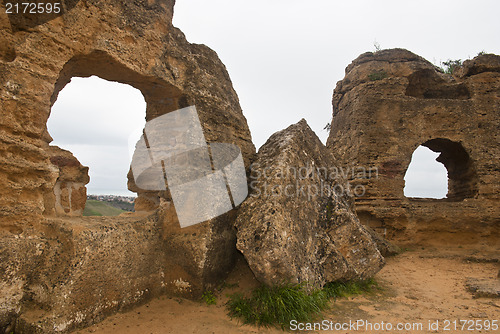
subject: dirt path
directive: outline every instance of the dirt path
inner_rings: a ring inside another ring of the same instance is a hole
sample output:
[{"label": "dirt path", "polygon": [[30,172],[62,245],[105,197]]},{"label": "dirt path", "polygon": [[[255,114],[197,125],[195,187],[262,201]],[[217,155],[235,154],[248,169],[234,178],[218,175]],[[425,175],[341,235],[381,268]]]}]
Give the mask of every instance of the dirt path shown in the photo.
[{"label": "dirt path", "polygon": [[[487,325],[486,320],[500,322],[500,299],[482,298],[475,299],[471,293],[467,291],[465,286],[467,278],[480,278],[495,279],[499,268],[497,263],[486,263],[472,262],[464,259],[470,256],[462,256],[458,253],[450,252],[441,252],[435,249],[405,252],[397,257],[388,259],[387,265],[383,269],[376,277],[382,287],[383,291],[373,296],[356,297],[349,300],[340,300],[335,303],[333,309],[328,315],[330,320],[337,322],[363,320],[373,324],[372,329],[376,328],[377,324],[386,323],[385,330],[392,324],[392,331],[368,331],[366,325],[360,326],[359,330],[344,331],[343,333],[363,333],[367,332],[408,333],[500,333],[500,329],[487,331],[483,329],[479,330],[480,325]],[[466,329],[472,324],[471,320],[477,321],[473,325],[474,330],[461,330],[466,319]],[[407,325],[408,330],[398,331],[397,324]],[[456,330],[454,321],[458,322]]]},{"label": "dirt path", "polygon": [[[466,289],[465,285],[467,278],[496,278],[499,269],[498,254],[492,253],[481,253],[460,249],[419,248],[388,259],[387,264],[376,277],[380,285],[380,290],[370,295],[338,300],[332,304],[332,309],[325,313],[323,325],[334,329],[326,331],[308,331],[306,332],[337,333],[500,333],[500,329],[494,330],[479,329],[480,325],[485,326],[494,319],[500,327],[500,299],[486,298],[474,298]],[[224,304],[227,299],[224,295],[239,290],[248,290],[258,285],[248,268],[241,261],[229,278],[228,283],[238,282],[238,287],[226,289],[219,295],[217,305],[208,306],[204,304],[183,299],[163,297],[152,301],[131,311],[110,317],[101,323],[75,333],[82,334],[90,333],[137,334],[196,333],[284,333],[278,329],[266,329],[242,325],[236,320],[232,320],[227,316]],[[407,325],[407,330],[397,331],[398,324]],[[349,322],[359,324],[359,327],[349,327]],[[467,321],[465,330],[461,330],[463,321]],[[373,330],[366,330],[371,325]]]}]

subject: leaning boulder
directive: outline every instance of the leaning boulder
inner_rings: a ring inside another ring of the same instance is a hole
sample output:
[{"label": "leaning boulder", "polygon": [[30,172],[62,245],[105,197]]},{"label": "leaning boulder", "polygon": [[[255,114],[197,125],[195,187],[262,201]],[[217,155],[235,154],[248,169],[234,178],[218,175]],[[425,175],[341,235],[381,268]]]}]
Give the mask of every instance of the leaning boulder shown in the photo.
[{"label": "leaning boulder", "polygon": [[354,211],[354,202],[347,183],[336,166],[333,156],[309,127],[304,119],[300,122],[272,135],[258,153],[256,162],[252,165],[250,179],[251,194],[241,206],[235,225],[237,229],[237,247],[243,254],[257,279],[265,284],[272,285],[287,282],[297,283],[306,282],[315,286],[322,286],[329,281],[371,278],[384,266],[384,260],[372,238],[360,223]]}]

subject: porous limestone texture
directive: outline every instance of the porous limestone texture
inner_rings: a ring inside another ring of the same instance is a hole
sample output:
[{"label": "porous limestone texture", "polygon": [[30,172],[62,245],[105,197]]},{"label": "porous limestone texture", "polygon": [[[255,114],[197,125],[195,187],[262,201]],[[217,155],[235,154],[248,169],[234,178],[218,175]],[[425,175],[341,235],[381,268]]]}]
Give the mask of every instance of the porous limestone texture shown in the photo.
[{"label": "porous limestone texture", "polygon": [[71,153],[49,145],[52,140],[46,126],[50,111],[59,93],[73,77],[99,76],[104,79],[131,85],[141,91],[147,104],[146,120],[192,105],[196,105],[206,141],[231,143],[239,146],[247,168],[256,153],[248,127],[226,69],[214,52],[206,46],[188,43],[182,32],[172,25],[174,0],[128,1],[91,1],[63,0],[60,14],[29,15],[0,13],[0,284],[0,330],[11,327],[14,322],[25,331],[60,332],[100,320],[105,315],[158,294],[167,292],[190,297],[199,296],[203,290],[220,281],[232,266],[236,254],[235,235],[232,225],[234,211],[187,229],[175,227],[176,216],[167,194],[138,189],[129,173],[129,189],[138,192],[136,208],[142,215],[101,219],[80,217],[85,204],[88,171]]},{"label": "porous limestone texture", "polygon": [[[335,155],[339,163],[345,170],[356,196],[356,209],[361,221],[388,235],[406,242],[419,243],[435,237],[453,243],[456,238],[471,242],[482,241],[498,245],[500,218],[500,170],[497,163],[500,152],[500,57],[489,53],[464,62],[462,67],[455,70],[453,74],[447,74],[423,58],[403,49],[392,49],[362,54],[347,67],[344,79],[338,82],[333,94],[333,117],[327,146]],[[443,163],[448,172],[448,194],[444,200],[406,198],[403,191],[405,183],[404,178],[414,152],[421,144],[440,154],[436,161]]]},{"label": "porous limestone texture", "polygon": [[346,180],[337,171],[334,157],[307,124],[305,120],[274,134],[259,150],[256,161],[252,166],[250,176],[251,194],[240,208],[235,225],[237,229],[237,247],[244,255],[250,267],[258,280],[269,285],[285,283],[306,283],[319,288],[328,282],[339,280],[360,280],[372,277],[381,269],[385,262],[371,236],[360,223],[354,211],[354,201]]}]

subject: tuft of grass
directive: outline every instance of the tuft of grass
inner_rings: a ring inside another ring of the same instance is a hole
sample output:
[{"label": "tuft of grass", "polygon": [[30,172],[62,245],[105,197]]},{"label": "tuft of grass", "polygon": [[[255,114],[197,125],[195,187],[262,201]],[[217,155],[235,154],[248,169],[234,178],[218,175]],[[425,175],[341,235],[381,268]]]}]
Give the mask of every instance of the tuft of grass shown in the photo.
[{"label": "tuft of grass", "polygon": [[372,81],[376,81],[384,79],[387,77],[387,72],[383,71],[376,71],[378,72],[373,72],[368,75],[368,78]]},{"label": "tuft of grass", "polygon": [[229,312],[231,318],[236,317],[242,319],[244,323],[262,326],[266,326],[278,325],[282,327],[288,326],[291,320],[296,320],[300,322],[305,322],[314,320],[328,305],[328,298],[322,290],[315,290],[310,293],[307,292],[303,284],[285,284],[271,287],[263,285],[253,291],[251,297],[246,297],[239,293],[231,295],[227,304]]},{"label": "tuft of grass", "polygon": [[328,309],[330,299],[350,296],[372,291],[377,285],[373,278],[366,281],[334,282],[326,284],[324,288],[308,291],[305,284],[285,284],[269,287],[264,285],[254,290],[249,298],[240,293],[230,294],[228,303],[226,304],[230,318],[239,318],[246,324],[250,324],[260,326],[279,326],[286,329],[292,319],[301,322],[311,322],[318,318],[324,310]]},{"label": "tuft of grass", "polygon": [[337,281],[328,283],[323,287],[323,291],[327,294],[328,298],[334,298],[334,299],[352,296],[358,295],[370,292],[379,287],[377,283],[373,278],[367,280],[361,281]]},{"label": "tuft of grass", "polygon": [[201,298],[206,304],[207,305],[214,305],[217,303],[217,299],[213,291],[209,290],[205,290],[207,291],[204,291]]}]

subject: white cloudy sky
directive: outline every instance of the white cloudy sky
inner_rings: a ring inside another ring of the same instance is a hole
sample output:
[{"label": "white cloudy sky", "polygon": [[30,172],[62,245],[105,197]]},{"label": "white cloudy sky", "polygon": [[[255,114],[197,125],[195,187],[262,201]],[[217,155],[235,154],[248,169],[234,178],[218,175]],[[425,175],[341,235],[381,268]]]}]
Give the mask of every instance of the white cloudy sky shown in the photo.
[{"label": "white cloudy sky", "polygon": [[[465,1],[461,0],[449,1],[353,0],[349,1],[319,0],[302,1],[294,0],[177,0],[173,23],[182,30],[190,42],[206,44],[216,51],[228,70],[246,116],[256,147],[261,146],[271,134],[301,119],[305,118],[323,141],[328,137],[323,128],[331,117],[331,95],[337,81],[343,79],[345,67],[361,53],[374,50],[375,41],[383,48],[403,47],[435,63],[449,59],[467,59],[482,51],[500,54],[500,2],[493,0]],[[123,85],[113,85],[91,78],[73,80],[61,93],[52,111],[48,126],[55,144],[72,151],[83,164],[90,167],[91,181],[88,193],[126,193],[126,177],[129,161],[127,145],[130,132],[144,124],[145,104],[141,94]],[[430,164],[436,155],[426,149],[427,153],[422,153],[427,162],[420,162],[420,172],[415,171],[413,178],[407,175],[406,182],[416,184],[414,190],[406,189],[405,193],[412,197],[420,187],[422,196],[443,197],[443,185],[435,180],[447,181],[441,176],[445,168],[438,163]]]}]

